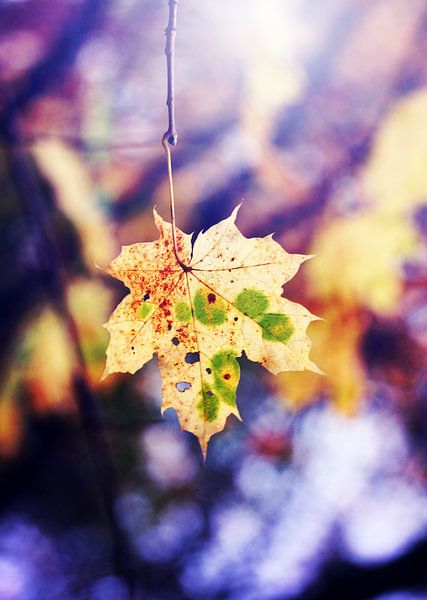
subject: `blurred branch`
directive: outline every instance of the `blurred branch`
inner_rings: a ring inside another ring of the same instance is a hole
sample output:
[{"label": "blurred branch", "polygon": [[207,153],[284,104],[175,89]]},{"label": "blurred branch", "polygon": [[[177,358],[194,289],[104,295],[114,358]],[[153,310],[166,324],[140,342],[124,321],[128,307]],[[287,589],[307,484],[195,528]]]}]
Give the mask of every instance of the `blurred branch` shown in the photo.
[{"label": "blurred branch", "polygon": [[110,527],[113,545],[114,562],[117,573],[126,577],[132,583],[133,569],[126,540],[115,516],[116,482],[110,448],[96,399],[90,387],[76,324],[67,302],[67,284],[65,271],[55,235],[51,226],[49,211],[35,167],[23,145],[16,119],[1,122],[0,134],[11,144],[6,154],[10,175],[25,212],[34,231],[37,256],[40,263],[40,274],[50,302],[64,325],[70,344],[75,356],[76,366],[72,382],[72,387],[81,418],[82,425],[94,463],[96,479],[101,492],[104,510]]},{"label": "blurred branch", "polygon": [[17,111],[24,111],[28,104],[47,90],[51,84],[58,85],[63,76],[72,65],[78,52],[90,33],[99,23],[109,4],[109,0],[86,0],[74,19],[67,20],[57,39],[47,51],[46,57],[32,68],[23,77],[20,83],[16,84],[18,91],[14,96],[11,89],[7,89],[7,93],[10,97],[7,101],[0,115],[0,125],[8,123]]},{"label": "blurred branch", "polygon": [[[133,149],[142,150],[146,149],[151,152],[153,148],[158,147],[158,140],[152,140],[145,142],[129,141],[105,143],[83,138],[77,135],[58,132],[41,132],[22,137],[22,146],[29,147],[41,140],[49,140],[53,139],[62,141],[72,146],[77,150],[84,153],[93,153],[118,150],[131,150]],[[117,136],[122,138],[124,136]]]}]

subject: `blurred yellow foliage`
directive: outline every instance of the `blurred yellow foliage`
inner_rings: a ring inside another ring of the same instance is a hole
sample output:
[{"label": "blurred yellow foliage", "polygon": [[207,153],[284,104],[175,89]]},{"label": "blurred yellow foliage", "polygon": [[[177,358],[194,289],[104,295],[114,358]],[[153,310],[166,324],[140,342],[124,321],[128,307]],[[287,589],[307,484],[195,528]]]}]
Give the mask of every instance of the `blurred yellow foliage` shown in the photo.
[{"label": "blurred yellow foliage", "polygon": [[[30,388],[33,408],[39,412],[54,410],[72,409],[71,377],[75,366],[75,358],[66,330],[66,325],[51,308],[46,308],[30,325],[25,335],[24,346],[28,360],[25,372],[25,378]],[[83,353],[90,378],[94,385],[98,383],[104,367],[104,359],[108,336],[101,325],[106,321],[111,308],[111,293],[99,282],[88,280],[76,280],[70,286],[68,292],[69,306],[77,324]]]},{"label": "blurred yellow foliage", "polygon": [[25,379],[30,392],[32,407],[37,412],[72,408],[72,400],[70,382],[73,364],[73,353],[68,341],[67,334],[64,326],[52,309],[47,308],[31,324],[24,343],[29,357],[25,375]]},{"label": "blurred yellow foliage", "polygon": [[427,189],[427,90],[422,90],[399,102],[385,119],[376,137],[371,155],[361,174],[370,203],[363,211],[333,217],[326,215],[316,231],[310,251],[316,258],[308,263],[306,269],[308,295],[316,301],[315,312],[325,318],[326,322],[313,328],[313,358],[329,376],[324,378],[314,374],[289,374],[279,377],[279,387],[287,403],[295,407],[311,402],[322,393],[327,393],[339,409],[348,414],[353,412],[368,386],[367,375],[360,358],[359,346],[369,321],[361,316],[371,313],[381,316],[398,316],[402,309],[403,278],[402,273],[403,263],[417,252],[420,242],[413,225],[412,214],[415,207],[424,202]]},{"label": "blurred yellow foliage", "polygon": [[[75,410],[72,388],[72,375],[77,363],[66,329],[66,325],[52,308],[46,307],[38,315],[29,322],[14,353],[0,393],[0,457],[8,458],[14,456],[20,445],[23,434],[23,417],[19,391],[25,387],[28,395],[29,409],[39,414]],[[88,374],[93,386],[98,385],[104,366],[108,334],[102,327],[111,310],[112,298],[111,292],[98,281],[80,279],[72,282],[68,289],[68,300],[71,311],[76,322]]]}]

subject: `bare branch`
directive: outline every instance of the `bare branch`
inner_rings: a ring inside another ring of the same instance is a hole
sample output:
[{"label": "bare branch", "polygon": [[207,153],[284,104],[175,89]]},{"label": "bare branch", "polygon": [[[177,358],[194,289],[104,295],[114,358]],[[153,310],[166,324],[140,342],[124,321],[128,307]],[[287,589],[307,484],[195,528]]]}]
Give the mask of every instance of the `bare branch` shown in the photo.
[{"label": "bare branch", "polygon": [[166,103],[168,108],[168,128],[163,137],[163,141],[167,141],[171,145],[176,145],[178,138],[175,125],[174,102],[174,67],[175,45],[176,32],[177,10],[178,0],[169,0],[169,17],[168,24],[165,31],[166,37],[166,43],[165,52],[167,60],[167,99]]}]

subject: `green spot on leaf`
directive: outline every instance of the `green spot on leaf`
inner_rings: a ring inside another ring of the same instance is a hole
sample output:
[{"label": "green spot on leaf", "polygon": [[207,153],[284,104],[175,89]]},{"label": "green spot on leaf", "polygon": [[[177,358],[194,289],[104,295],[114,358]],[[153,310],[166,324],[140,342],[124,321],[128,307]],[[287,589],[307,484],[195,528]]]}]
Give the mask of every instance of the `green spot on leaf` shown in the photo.
[{"label": "green spot on leaf", "polygon": [[246,315],[250,317],[256,317],[266,312],[269,302],[267,296],[263,292],[253,289],[247,289],[238,294],[235,301],[235,306]]},{"label": "green spot on leaf", "polygon": [[141,302],[141,303],[137,310],[136,315],[138,319],[142,320],[146,320],[152,313],[153,312],[156,305],[152,303],[148,302]]},{"label": "green spot on leaf", "polygon": [[189,322],[191,318],[191,311],[190,306],[188,303],[184,302],[179,302],[176,304],[175,311],[175,318],[179,321],[185,323]]},{"label": "green spot on leaf", "polygon": [[236,391],[240,376],[240,367],[232,350],[219,352],[212,357],[211,362],[215,389],[222,401],[231,406],[236,406]]},{"label": "green spot on leaf", "polygon": [[194,312],[195,318],[203,324],[211,326],[217,326],[222,324],[227,320],[226,304],[219,296],[201,287],[196,293],[194,297]]},{"label": "green spot on leaf", "polygon": [[217,417],[219,409],[219,401],[217,397],[207,384],[204,384],[202,388],[201,395],[201,399],[197,405],[201,418],[206,421],[210,422],[214,421]]},{"label": "green spot on leaf", "polygon": [[281,314],[277,314],[267,313],[257,320],[257,321],[263,330],[263,338],[270,341],[287,342],[294,332],[294,328],[288,316]]}]

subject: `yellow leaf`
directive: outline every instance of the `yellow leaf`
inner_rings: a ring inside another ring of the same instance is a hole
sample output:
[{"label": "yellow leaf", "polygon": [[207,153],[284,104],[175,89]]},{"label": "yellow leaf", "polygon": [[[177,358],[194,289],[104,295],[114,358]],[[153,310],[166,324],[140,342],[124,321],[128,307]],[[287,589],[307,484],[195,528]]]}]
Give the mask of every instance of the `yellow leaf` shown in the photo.
[{"label": "yellow leaf", "polygon": [[281,297],[283,284],[291,279],[308,256],[287,253],[272,237],[246,239],[235,225],[237,207],[230,217],[199,234],[192,248],[191,236],[177,229],[176,235],[179,263],[174,252],[171,226],[154,211],[155,221],[161,236],[157,241],[126,246],[105,271],[124,282],[131,292],[117,307],[106,326],[111,335],[104,377],[113,372],[135,372],[157,353],[163,384],[163,411],[172,406],[177,411],[182,428],[198,435],[204,454],[210,437],[224,427],[227,418],[231,413],[239,417],[235,397],[241,370],[236,359],[245,351],[249,359],[260,363],[272,373],[293,370],[319,370],[309,359],[310,341],[306,334],[307,325],[316,318],[303,307]]}]

